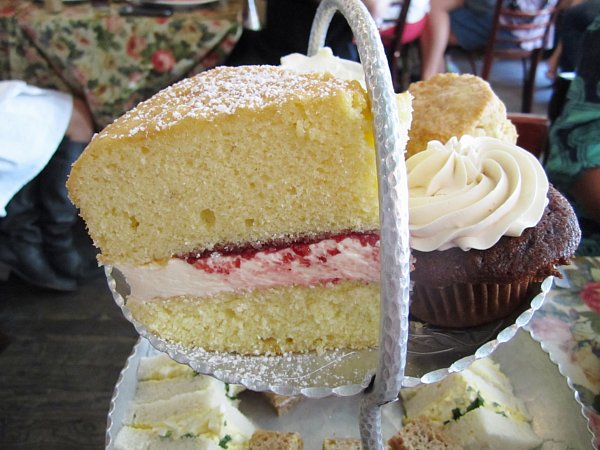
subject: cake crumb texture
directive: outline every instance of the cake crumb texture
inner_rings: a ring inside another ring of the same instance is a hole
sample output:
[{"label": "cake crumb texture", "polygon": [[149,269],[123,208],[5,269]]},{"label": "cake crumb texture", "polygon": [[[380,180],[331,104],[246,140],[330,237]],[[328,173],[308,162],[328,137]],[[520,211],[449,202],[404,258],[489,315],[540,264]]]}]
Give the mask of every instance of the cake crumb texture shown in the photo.
[{"label": "cake crumb texture", "polygon": [[134,298],[128,299],[127,306],[137,320],[145,324],[149,330],[165,339],[190,347],[200,347],[208,351],[223,351],[244,354],[278,354],[311,350],[321,351],[349,347],[357,349],[375,346],[378,340],[379,318],[379,285],[375,283],[367,284],[360,282],[341,282],[336,284],[310,287],[292,286],[235,293],[228,292],[209,297],[177,297],[140,302]]},{"label": "cake crumb texture", "polygon": [[[79,208],[94,242],[101,250],[100,258],[105,264],[117,261],[139,264],[163,260],[175,254],[210,248],[219,243],[233,244],[348,230],[372,230],[378,228],[377,182],[371,113],[367,95],[357,82],[342,81],[328,75],[291,73],[272,66],[222,67],[208,71],[169,87],[117,120],[94,138],[73,168],[68,183],[71,198]],[[410,101],[407,97],[405,107],[410,112]]]}]

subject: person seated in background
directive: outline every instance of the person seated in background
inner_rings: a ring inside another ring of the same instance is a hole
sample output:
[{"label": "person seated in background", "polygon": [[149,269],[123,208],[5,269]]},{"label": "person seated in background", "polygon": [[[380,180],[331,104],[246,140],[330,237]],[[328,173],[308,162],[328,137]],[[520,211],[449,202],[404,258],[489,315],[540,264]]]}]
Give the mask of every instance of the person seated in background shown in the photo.
[{"label": "person seated in background", "polygon": [[600,14],[600,0],[564,0],[561,4],[561,10],[558,16],[557,25],[559,37],[555,49],[548,60],[546,76],[553,81],[553,91],[548,110],[548,116],[552,122],[560,113],[566,99],[566,94],[569,87],[572,74],[575,70],[581,58],[581,47],[584,33],[597,15]]},{"label": "person seated in background", "polygon": [[576,70],[576,76],[569,89],[563,111],[551,126],[549,139],[550,149],[546,169],[550,181],[571,200],[578,217],[582,231],[582,241],[576,255],[600,256],[600,44],[600,16],[599,14],[585,32],[580,50],[581,57]]},{"label": "person seated in background", "polygon": [[560,35],[556,47],[548,61],[547,70],[547,75],[550,79],[554,79],[559,72],[574,72],[580,59],[580,51],[584,33],[595,18],[600,12],[600,0],[575,0],[565,1],[563,0],[558,18],[559,33]]},{"label": "person seated in background", "polygon": [[0,280],[6,280],[12,272],[28,283],[38,287],[61,291],[74,291],[90,263],[82,259],[73,241],[73,226],[77,219],[77,211],[68,198],[65,184],[73,162],[77,159],[91,138],[94,130],[91,114],[83,101],[61,92],[31,86],[22,81],[0,81]]},{"label": "person seated in background", "polygon": [[428,19],[422,34],[420,43],[421,47],[421,80],[428,80],[436,74],[445,72],[445,53],[449,45],[457,45],[466,50],[475,50],[485,47],[491,30],[495,0],[431,0],[431,4]]},{"label": "person seated in background", "polygon": [[[299,53],[306,54],[313,20],[319,3],[318,0],[266,0],[266,22],[260,31],[244,30],[240,40],[229,57],[225,64],[230,66],[263,64],[280,65],[280,57],[293,53]],[[338,12],[333,18],[329,26],[324,46],[331,48],[335,56],[354,61],[359,61],[357,49],[354,41],[353,34],[346,19]],[[364,4],[377,22],[388,6],[390,0],[363,0]]]},{"label": "person seated in background", "polygon": [[[406,44],[412,42],[417,39],[422,35],[427,20],[427,16],[430,8],[430,0],[412,0],[409,7],[401,39],[401,44]],[[401,9],[402,1],[390,2],[390,4],[383,14],[378,25],[382,39],[393,39],[396,32],[396,25],[394,23],[399,16]]]},{"label": "person seated in background", "polygon": [[[421,76],[422,80],[427,80],[436,74],[445,71],[445,53],[449,45],[458,46],[467,51],[484,50],[489,40],[493,23],[496,0],[431,0],[431,7],[426,25],[421,38],[421,53],[422,65]],[[529,10],[547,5],[554,5],[559,0],[506,0],[507,6],[513,9]]]}]

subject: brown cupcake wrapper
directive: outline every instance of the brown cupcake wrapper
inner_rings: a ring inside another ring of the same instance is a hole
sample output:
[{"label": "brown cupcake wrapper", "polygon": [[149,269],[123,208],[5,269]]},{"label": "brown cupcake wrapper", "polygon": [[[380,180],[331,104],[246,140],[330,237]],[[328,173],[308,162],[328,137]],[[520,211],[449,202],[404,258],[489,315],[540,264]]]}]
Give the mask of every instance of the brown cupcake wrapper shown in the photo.
[{"label": "brown cupcake wrapper", "polygon": [[531,278],[508,284],[473,284],[467,283],[457,284],[442,288],[436,287],[429,287],[415,283],[410,308],[411,315],[419,320],[432,325],[451,328],[462,328],[479,326],[508,316],[519,308],[526,300],[531,299],[539,292],[539,280]]}]

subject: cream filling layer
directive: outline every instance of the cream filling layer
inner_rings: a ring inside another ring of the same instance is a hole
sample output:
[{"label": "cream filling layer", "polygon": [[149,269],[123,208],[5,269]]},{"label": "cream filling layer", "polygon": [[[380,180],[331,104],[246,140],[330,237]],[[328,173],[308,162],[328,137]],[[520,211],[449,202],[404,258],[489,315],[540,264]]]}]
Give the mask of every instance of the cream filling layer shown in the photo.
[{"label": "cream filling layer", "polygon": [[331,238],[308,244],[297,244],[279,249],[269,249],[249,254],[239,254],[223,255],[217,252],[196,261],[188,262],[179,258],[172,258],[165,264],[154,263],[141,266],[136,266],[125,264],[115,264],[116,268],[124,275],[130,287],[132,297],[142,300],[190,295],[199,296],[209,296],[224,292],[244,291],[294,285],[309,286],[351,280],[361,281],[366,283],[379,281],[379,240],[367,239],[359,235],[350,235],[340,239]]}]

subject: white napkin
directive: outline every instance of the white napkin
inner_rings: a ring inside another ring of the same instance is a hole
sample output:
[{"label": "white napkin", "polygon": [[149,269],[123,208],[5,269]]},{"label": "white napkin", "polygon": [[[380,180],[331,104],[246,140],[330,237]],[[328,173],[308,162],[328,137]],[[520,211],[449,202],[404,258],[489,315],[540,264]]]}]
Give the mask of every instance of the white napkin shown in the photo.
[{"label": "white napkin", "polygon": [[64,136],[72,114],[72,98],[69,94],[27,85],[24,81],[10,80],[0,82],[0,218],[6,215],[5,207],[14,195],[43,169],[53,155]]}]

